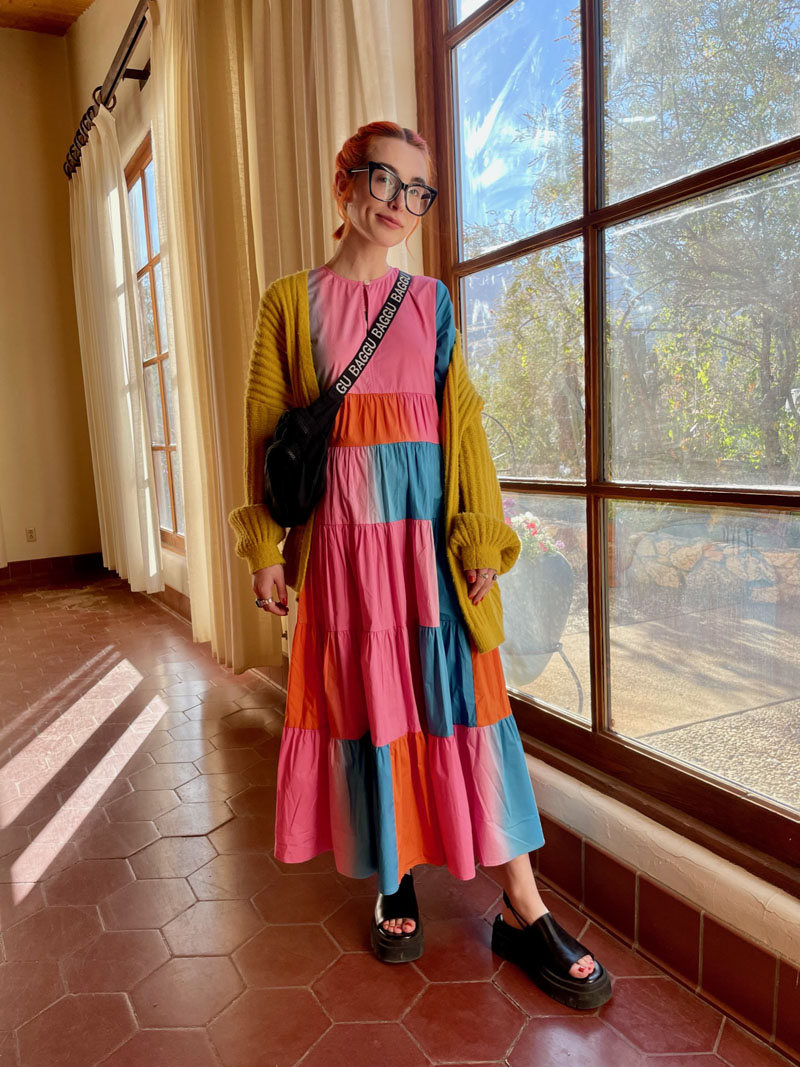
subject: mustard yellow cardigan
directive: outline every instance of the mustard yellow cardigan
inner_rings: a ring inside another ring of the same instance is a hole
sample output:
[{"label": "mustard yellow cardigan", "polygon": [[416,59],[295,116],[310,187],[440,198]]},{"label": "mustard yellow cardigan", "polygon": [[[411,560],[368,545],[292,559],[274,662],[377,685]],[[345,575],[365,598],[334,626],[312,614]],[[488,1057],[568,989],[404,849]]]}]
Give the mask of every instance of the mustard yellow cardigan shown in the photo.
[{"label": "mustard yellow cardigan", "polygon": [[[299,594],[303,586],[310,549],[314,514],[302,525],[291,528],[280,552],[286,530],[274,521],[263,502],[263,466],[266,441],[272,437],[279,417],[288,407],[308,405],[320,395],[310,341],[307,269],[275,280],[261,295],[245,393],[245,504],[231,511],[227,519],[237,533],[236,554],[247,561],[251,573],[261,568],[282,563],[287,584]],[[470,601],[464,569],[492,568],[502,575],[515,564],[521,546],[518,536],[504,520],[501,493],[481,419],[483,402],[469,379],[461,350],[460,334],[457,330],[442,398],[440,433],[444,462],[444,506],[447,537],[446,553],[463,617],[479,652],[489,651],[504,641],[501,598],[496,582],[477,606]]]}]

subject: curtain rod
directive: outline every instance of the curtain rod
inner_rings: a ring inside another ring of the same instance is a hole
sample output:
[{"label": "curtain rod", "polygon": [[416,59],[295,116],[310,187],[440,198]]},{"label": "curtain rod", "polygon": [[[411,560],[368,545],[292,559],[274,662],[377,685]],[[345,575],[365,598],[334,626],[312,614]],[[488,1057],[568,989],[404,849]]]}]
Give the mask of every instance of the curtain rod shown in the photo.
[{"label": "curtain rod", "polygon": [[135,10],[103,84],[95,89],[92,95],[94,103],[90,105],[82,117],[73,142],[70,146],[63,168],[69,180],[80,165],[81,147],[88,143],[88,132],[94,124],[94,118],[98,113],[101,105],[112,111],[116,103],[115,89],[123,78],[133,78],[139,81],[141,89],[150,76],[150,62],[149,58],[144,69],[128,68],[126,65],[135,48],[147,22],[146,14],[149,0],[139,0]]}]

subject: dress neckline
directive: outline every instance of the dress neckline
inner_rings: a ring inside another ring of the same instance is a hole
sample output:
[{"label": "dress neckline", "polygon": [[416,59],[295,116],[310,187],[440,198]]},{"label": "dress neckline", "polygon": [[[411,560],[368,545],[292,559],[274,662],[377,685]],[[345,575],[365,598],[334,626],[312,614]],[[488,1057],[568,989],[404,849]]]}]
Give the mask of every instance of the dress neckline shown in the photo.
[{"label": "dress neckline", "polygon": [[387,271],[382,275],[369,281],[363,281],[360,279],[353,279],[347,278],[335,271],[326,264],[322,264],[321,268],[339,280],[347,284],[356,286],[365,285],[369,286],[385,280],[391,276],[393,272],[397,271],[400,268],[394,267],[389,267]]}]

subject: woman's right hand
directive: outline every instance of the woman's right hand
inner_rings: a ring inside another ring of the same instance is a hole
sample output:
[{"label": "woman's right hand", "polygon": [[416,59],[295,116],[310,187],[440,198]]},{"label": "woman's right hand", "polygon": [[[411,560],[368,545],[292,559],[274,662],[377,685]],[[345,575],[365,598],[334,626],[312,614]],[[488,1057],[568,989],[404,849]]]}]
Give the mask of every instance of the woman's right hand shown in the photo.
[{"label": "woman's right hand", "polygon": [[277,564],[272,566],[262,568],[252,573],[252,587],[256,597],[265,600],[272,596],[274,601],[265,605],[261,609],[280,616],[288,616],[287,596],[283,565]]}]

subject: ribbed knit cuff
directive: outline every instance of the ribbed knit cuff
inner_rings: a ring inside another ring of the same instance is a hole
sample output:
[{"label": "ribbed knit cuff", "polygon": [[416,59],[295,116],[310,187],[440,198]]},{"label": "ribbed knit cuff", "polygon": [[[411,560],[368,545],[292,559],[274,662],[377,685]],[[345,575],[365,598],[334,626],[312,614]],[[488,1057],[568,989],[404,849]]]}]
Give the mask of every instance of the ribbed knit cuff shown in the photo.
[{"label": "ribbed knit cuff", "polygon": [[459,559],[463,569],[491,568],[500,574],[507,572],[515,563],[522,546],[517,533],[503,520],[475,512],[461,512],[454,517],[450,530],[449,547]]},{"label": "ribbed knit cuff", "polygon": [[264,567],[280,564],[285,565],[285,559],[278,546],[285,536],[285,529],[276,523],[264,505],[245,505],[230,512],[227,520],[237,533],[236,555],[246,560],[251,574]]}]

